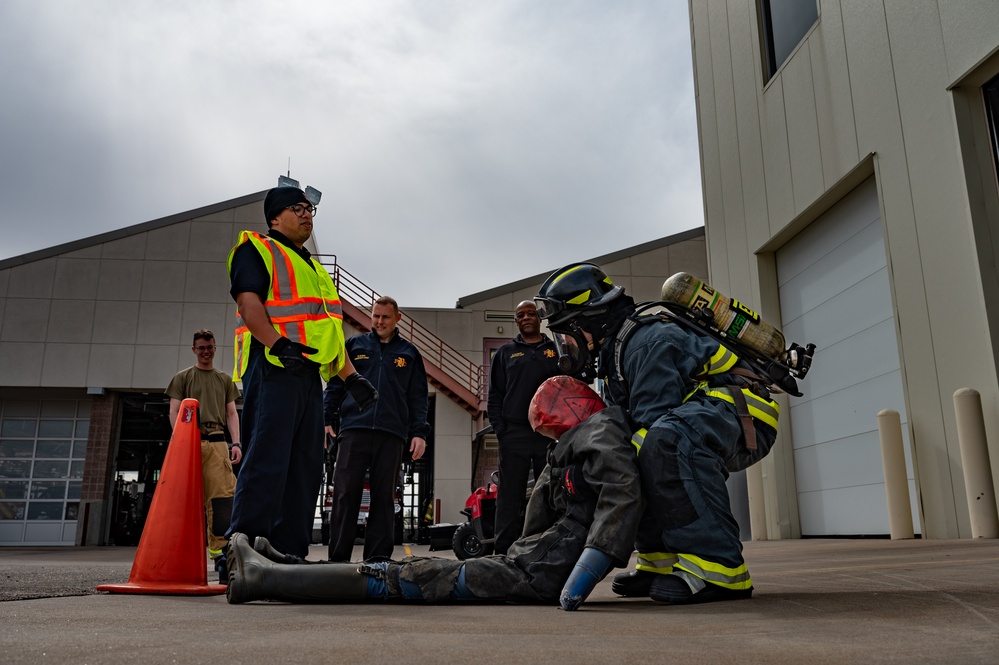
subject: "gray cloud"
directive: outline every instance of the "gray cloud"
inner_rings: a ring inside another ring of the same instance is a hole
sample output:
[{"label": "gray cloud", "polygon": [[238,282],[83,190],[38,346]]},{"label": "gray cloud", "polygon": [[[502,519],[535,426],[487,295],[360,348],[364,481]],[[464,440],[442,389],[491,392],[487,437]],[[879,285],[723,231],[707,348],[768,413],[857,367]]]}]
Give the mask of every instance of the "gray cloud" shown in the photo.
[{"label": "gray cloud", "polygon": [[322,252],[336,253],[347,270],[408,306],[451,306],[459,296],[703,224],[686,1],[584,0],[553,3],[505,0],[490,3],[397,1],[316,3],[226,2],[12,2],[0,3],[0,60],[10,64],[0,74],[5,100],[0,106],[0,198],[4,201],[1,259],[269,188],[291,159],[292,176],[325,192],[316,231]]}]

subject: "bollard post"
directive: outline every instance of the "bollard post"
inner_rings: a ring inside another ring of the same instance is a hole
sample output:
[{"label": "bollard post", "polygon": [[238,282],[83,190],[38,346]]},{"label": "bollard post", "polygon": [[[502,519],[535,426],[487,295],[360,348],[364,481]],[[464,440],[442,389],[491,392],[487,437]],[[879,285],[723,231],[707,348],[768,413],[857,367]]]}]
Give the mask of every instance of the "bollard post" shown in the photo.
[{"label": "bollard post", "polygon": [[991,470],[980,393],[972,388],[962,388],[955,392],[953,396],[962,464],[971,524],[972,538],[999,538],[999,518],[997,511],[995,491],[991,476]]},{"label": "bollard post", "polygon": [[885,409],[878,412],[877,417],[887,499],[890,533],[891,539],[913,539],[914,535],[904,453],[904,447],[899,413],[891,409]]},{"label": "bollard post", "polygon": [[757,463],[746,470],[748,500],[749,506],[751,539],[755,541],[768,540],[768,534],[766,518],[766,510],[764,494],[764,486],[762,468],[762,464]]}]

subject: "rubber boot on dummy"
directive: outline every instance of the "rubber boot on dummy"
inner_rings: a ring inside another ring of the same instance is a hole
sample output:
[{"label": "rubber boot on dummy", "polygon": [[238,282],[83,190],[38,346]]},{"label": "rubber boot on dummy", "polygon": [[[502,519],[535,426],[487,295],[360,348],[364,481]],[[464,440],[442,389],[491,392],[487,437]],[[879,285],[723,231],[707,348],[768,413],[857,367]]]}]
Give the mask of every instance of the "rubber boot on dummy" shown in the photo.
[{"label": "rubber boot on dummy", "polygon": [[227,601],[232,605],[259,600],[272,600],[300,603],[364,601],[368,598],[368,577],[360,573],[358,564],[292,565],[274,562],[254,550],[245,534],[237,533],[230,538],[227,557],[229,580],[226,590]]}]

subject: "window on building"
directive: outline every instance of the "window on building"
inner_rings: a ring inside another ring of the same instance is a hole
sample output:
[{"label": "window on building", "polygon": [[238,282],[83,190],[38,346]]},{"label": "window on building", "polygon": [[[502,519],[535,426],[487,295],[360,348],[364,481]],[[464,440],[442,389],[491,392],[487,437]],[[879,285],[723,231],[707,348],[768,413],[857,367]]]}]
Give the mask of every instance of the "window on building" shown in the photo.
[{"label": "window on building", "polygon": [[766,75],[767,80],[772,78],[804,36],[818,19],[818,11],[817,0],[758,0],[763,45],[767,70]]},{"label": "window on building", "polygon": [[999,184],[999,76],[995,76],[983,86],[983,92],[987,116],[988,120],[994,167],[997,180],[997,184]]}]

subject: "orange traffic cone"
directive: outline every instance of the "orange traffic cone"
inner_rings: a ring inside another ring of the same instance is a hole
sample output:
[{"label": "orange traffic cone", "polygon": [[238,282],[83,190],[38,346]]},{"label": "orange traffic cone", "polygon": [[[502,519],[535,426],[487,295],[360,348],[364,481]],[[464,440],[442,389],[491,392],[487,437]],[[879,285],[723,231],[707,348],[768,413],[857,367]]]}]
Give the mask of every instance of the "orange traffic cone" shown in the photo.
[{"label": "orange traffic cone", "polygon": [[203,484],[202,479],[200,433],[197,424],[198,400],[185,398],[182,403],[132,567],[128,584],[99,584],[96,590],[117,593],[177,595],[215,595],[225,593],[225,585],[207,584],[207,557],[205,545]]}]

